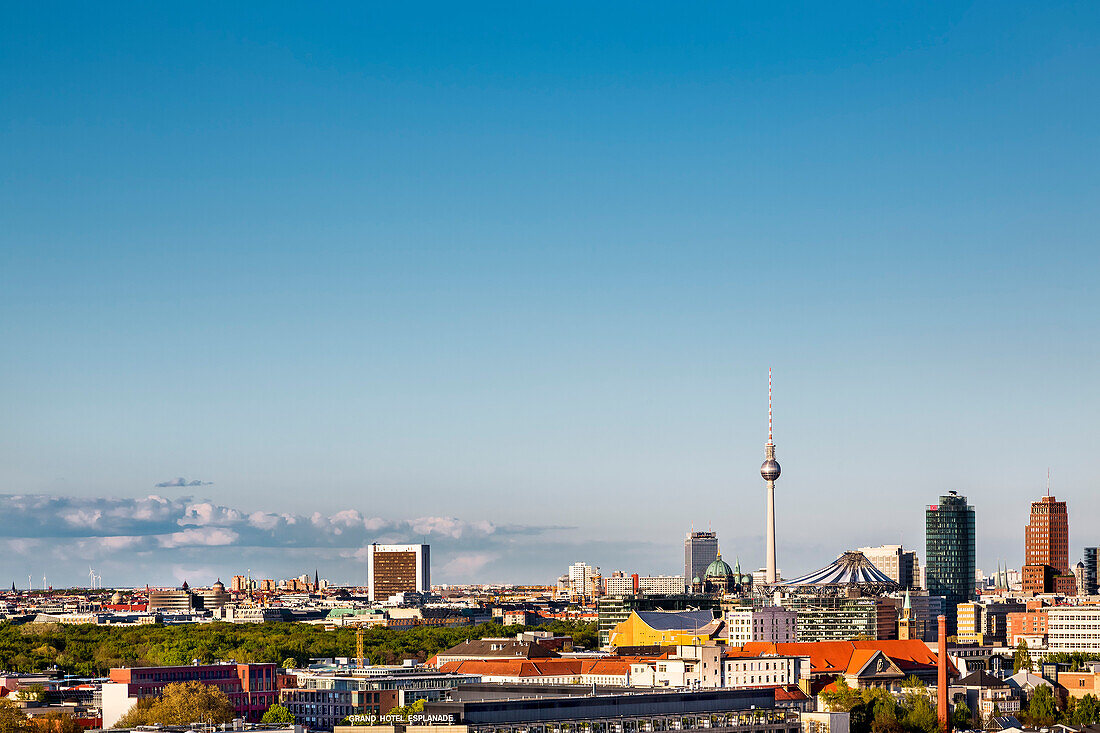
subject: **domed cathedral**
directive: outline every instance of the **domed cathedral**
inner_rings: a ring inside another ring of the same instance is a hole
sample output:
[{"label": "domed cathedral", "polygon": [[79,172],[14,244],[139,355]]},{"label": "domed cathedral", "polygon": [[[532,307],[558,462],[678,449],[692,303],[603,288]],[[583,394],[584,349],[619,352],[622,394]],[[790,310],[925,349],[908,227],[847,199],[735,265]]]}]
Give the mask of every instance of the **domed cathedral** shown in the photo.
[{"label": "domed cathedral", "polygon": [[702,579],[698,577],[693,578],[693,591],[697,593],[720,594],[742,593],[751,589],[752,575],[743,575],[740,571],[739,560],[733,569],[722,559],[720,551],[717,558],[708,566]]}]

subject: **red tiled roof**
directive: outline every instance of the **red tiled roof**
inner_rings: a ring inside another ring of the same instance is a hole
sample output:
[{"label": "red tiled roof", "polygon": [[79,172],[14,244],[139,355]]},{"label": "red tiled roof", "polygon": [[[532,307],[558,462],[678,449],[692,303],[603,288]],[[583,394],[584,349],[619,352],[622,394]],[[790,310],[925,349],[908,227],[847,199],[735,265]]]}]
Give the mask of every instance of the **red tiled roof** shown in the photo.
[{"label": "red tiled roof", "polygon": [[784,687],[774,687],[774,698],[776,702],[783,701],[791,701],[808,700],[808,697],[802,690],[795,686],[788,686]]},{"label": "red tiled roof", "polygon": [[606,657],[526,660],[522,659],[500,659],[458,660],[445,663],[439,668],[441,672],[472,674],[487,676],[529,677],[576,675],[625,675],[629,672],[630,664],[668,657],[666,654],[659,657]]},{"label": "red tiled roof", "polygon": [[[921,640],[870,640],[859,641],[794,642],[786,643],[752,642],[746,644],[735,654],[730,649],[726,656],[757,656],[768,654],[810,657],[813,674],[843,673],[847,671],[857,650],[880,650],[895,663],[903,672],[908,673],[934,668],[937,663],[937,655]],[[957,674],[957,670],[948,660],[949,674]]]}]

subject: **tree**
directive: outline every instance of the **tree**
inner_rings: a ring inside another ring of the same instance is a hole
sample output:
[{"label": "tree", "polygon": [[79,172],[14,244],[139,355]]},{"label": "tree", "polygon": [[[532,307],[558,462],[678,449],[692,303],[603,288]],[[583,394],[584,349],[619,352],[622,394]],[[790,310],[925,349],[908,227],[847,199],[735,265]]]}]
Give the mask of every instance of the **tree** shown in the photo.
[{"label": "tree", "polygon": [[973,717],[971,712],[965,701],[960,700],[954,707],[951,718],[953,728],[957,730],[969,730],[973,728]]},{"label": "tree", "polygon": [[406,717],[424,712],[425,704],[425,700],[421,699],[404,706],[398,706],[390,710],[386,715],[398,715]]},{"label": "tree", "polygon": [[1045,683],[1035,688],[1028,702],[1027,713],[1027,718],[1032,725],[1052,725],[1057,722],[1058,716],[1056,701],[1050,686]]},{"label": "tree", "polygon": [[46,691],[43,685],[39,684],[33,684],[18,690],[18,698],[21,700],[39,702],[45,702],[46,698]]},{"label": "tree", "polygon": [[911,694],[906,696],[903,705],[905,713],[903,724],[906,730],[915,733],[939,733],[939,722],[936,708],[926,695]]},{"label": "tree", "polygon": [[6,699],[0,699],[0,733],[25,733],[28,729],[28,722],[25,713],[12,702]]},{"label": "tree", "polygon": [[1093,695],[1089,694],[1077,700],[1071,719],[1073,724],[1082,726],[1094,724],[1100,720],[1100,701]]},{"label": "tree", "polygon": [[282,667],[285,669],[291,669],[297,667],[297,660],[292,657],[287,657],[289,658],[284,659],[280,665]]},{"label": "tree", "polygon": [[83,733],[84,729],[70,714],[58,711],[37,715],[29,721],[31,730],[35,733]]},{"label": "tree", "polygon": [[115,728],[127,728],[139,725],[189,725],[193,723],[205,723],[209,724],[230,723],[236,717],[236,711],[226,695],[220,689],[195,681],[168,684],[159,698],[140,701],[115,724]]},{"label": "tree", "polygon": [[1033,667],[1029,649],[1025,640],[1021,639],[1015,652],[1013,664],[1013,674],[1019,673],[1021,670],[1032,671]]},{"label": "tree", "polygon": [[864,701],[858,691],[850,687],[843,676],[837,676],[835,683],[836,691],[827,691],[820,694],[821,699],[831,712],[852,712],[853,709]]},{"label": "tree", "polygon": [[267,708],[261,719],[261,723],[274,724],[292,724],[295,722],[293,716],[288,709],[280,704],[276,703]]}]

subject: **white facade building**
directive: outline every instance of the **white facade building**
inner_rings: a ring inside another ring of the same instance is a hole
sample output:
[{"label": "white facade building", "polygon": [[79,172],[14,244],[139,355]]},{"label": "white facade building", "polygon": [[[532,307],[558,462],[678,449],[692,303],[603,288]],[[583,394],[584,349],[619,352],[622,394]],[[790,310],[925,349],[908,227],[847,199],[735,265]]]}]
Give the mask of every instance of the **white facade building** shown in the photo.
[{"label": "white facade building", "polygon": [[778,607],[767,607],[757,610],[729,611],[726,615],[727,632],[730,646],[739,646],[752,642],[788,643],[797,641],[797,611]]},{"label": "white facade building", "polygon": [[598,567],[589,566],[583,562],[576,562],[568,568],[567,573],[559,578],[557,592],[558,598],[593,598],[600,595],[602,583]]},{"label": "white facade building", "polygon": [[1100,606],[1081,607],[1054,607],[1047,610],[1047,648],[1050,653],[1069,652],[1080,652],[1090,654],[1100,654]]},{"label": "white facade building", "polygon": [[728,656],[723,659],[723,686],[729,688],[783,685],[797,685],[801,678],[811,676],[810,657],[771,656],[761,657],[746,657]]}]

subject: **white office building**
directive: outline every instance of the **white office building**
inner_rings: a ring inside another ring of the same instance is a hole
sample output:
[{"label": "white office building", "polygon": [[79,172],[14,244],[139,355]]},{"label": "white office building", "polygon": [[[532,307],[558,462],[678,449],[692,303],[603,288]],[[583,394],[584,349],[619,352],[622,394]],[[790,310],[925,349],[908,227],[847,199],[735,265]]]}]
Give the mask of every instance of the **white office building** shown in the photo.
[{"label": "white office building", "polygon": [[1065,606],[1067,607],[1053,607],[1047,610],[1047,648],[1050,653],[1066,652],[1071,653],[1100,654],[1100,607]]},{"label": "white office building", "polygon": [[797,611],[779,607],[768,607],[757,610],[741,610],[727,612],[726,617],[727,630],[730,646],[739,646],[752,642],[788,643],[797,641]]}]

